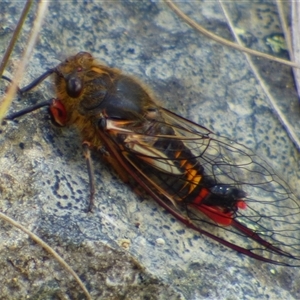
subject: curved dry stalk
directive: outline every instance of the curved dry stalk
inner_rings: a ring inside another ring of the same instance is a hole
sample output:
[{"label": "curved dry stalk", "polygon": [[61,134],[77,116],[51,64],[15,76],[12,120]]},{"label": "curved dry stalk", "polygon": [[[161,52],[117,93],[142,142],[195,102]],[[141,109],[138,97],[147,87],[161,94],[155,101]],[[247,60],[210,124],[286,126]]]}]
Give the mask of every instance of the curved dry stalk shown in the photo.
[{"label": "curved dry stalk", "polygon": [[[20,81],[25,69],[33,48],[36,42],[39,32],[40,27],[43,21],[48,6],[48,2],[44,1],[41,1],[38,7],[37,14],[31,34],[28,40],[27,46],[24,54],[22,58],[11,85],[5,97],[1,100],[0,105],[0,120],[4,117],[16,93],[18,85]],[[85,286],[78,276],[68,263],[50,246],[32,232],[17,222],[6,215],[0,212],[0,218],[5,221],[9,223],[13,226],[21,230],[29,236],[33,240],[42,247],[60,263],[64,269],[72,275],[81,288],[88,299],[92,299],[92,298]],[[15,43],[23,25],[30,8],[33,1],[32,0],[28,0],[24,8],[16,29],[15,31],[1,63],[0,70],[0,74],[2,74]]]},{"label": "curved dry stalk", "polygon": [[13,35],[7,48],[4,55],[2,60],[0,64],[0,77],[1,77],[14,47],[22,28],[25,21],[27,15],[33,2],[32,0],[27,0],[23,10],[16,28],[14,31]]},{"label": "curved dry stalk", "polygon": [[243,52],[247,53],[251,55],[260,57],[283,64],[289,66],[297,68],[300,68],[300,65],[296,63],[275,57],[271,55],[254,50],[229,41],[219,36],[212,33],[201,26],[196,22],[189,17],[180,10],[177,5],[175,5],[173,1],[169,0],[164,0],[167,5],[181,18],[188,24],[193,28],[195,29],[204,35],[219,43]]},{"label": "curved dry stalk", "polygon": [[36,42],[39,32],[42,23],[49,3],[46,1],[41,1],[38,7],[37,14],[31,34],[28,40],[26,49],[20,62],[18,68],[15,73],[15,75],[9,88],[7,93],[4,97],[0,102],[0,122],[5,116],[10,106],[17,91],[19,83],[24,73],[27,63],[32,53],[33,48]]},{"label": "curved dry stalk", "polygon": [[219,1],[228,24],[229,24],[232,33],[237,43],[231,42],[216,35],[205,29],[193,20],[186,15],[170,0],[164,0],[178,16],[179,16],[192,27],[206,36],[218,42],[241,51],[245,52],[246,57],[249,64],[254,74],[268,98],[281,123],[286,129],[291,139],[298,149],[300,149],[300,140],[285,115],[281,112],[279,107],[267,88],[258,72],[256,70],[248,54],[262,57],[279,63],[297,68],[300,68],[300,65],[295,63],[278,58],[258,51],[247,48],[243,46],[239,37],[236,33],[232,30],[233,26],[223,4]]},{"label": "curved dry stalk", "polygon": [[19,223],[1,212],[0,213],[0,218],[15,227],[21,230],[25,233],[33,240],[42,247],[60,263],[65,270],[71,274],[84,292],[87,298],[88,299],[92,299],[92,298],[85,286],[74,270],[71,267],[54,249],[36,235],[34,233],[27,229]]},{"label": "curved dry stalk", "polygon": [[[277,8],[280,21],[282,29],[284,34],[285,40],[288,50],[290,57],[293,58],[293,51],[291,39],[291,35],[290,31],[288,27],[287,21],[284,15],[284,10],[282,1],[278,0],[276,0]],[[293,60],[294,62],[294,59]]]},{"label": "curved dry stalk", "polygon": [[[285,128],[291,139],[298,149],[300,149],[300,140],[296,133],[295,132],[289,121],[286,117],[281,111],[274,98],[271,94],[269,90],[263,80],[261,76],[255,67],[247,52],[245,54],[246,58],[251,69],[256,78],[260,84],[264,92],[268,98],[273,109],[281,123]],[[233,29],[233,25],[223,4],[219,1],[220,5],[222,9],[227,22],[229,25],[232,33],[235,39],[239,45],[242,43],[240,38],[239,37],[235,32]]]},{"label": "curved dry stalk", "polygon": [[[292,1],[291,4],[292,25],[292,43],[292,56],[294,61],[296,62],[300,62],[300,55],[299,57],[300,51],[300,38],[299,34],[300,28],[300,3],[297,1]],[[300,71],[297,69],[293,69],[294,77],[295,77],[295,81],[297,88],[299,98],[300,96]]]},{"label": "curved dry stalk", "polygon": [[[298,56],[300,46],[299,33],[300,25],[299,16],[300,9],[299,2],[295,1],[291,1],[291,15],[292,21],[291,28],[288,27],[287,21],[284,15],[284,10],[282,1],[276,0],[277,7],[282,29],[284,34],[285,40],[289,54],[291,60],[295,62],[295,63],[299,63],[299,54]],[[293,68],[294,77],[298,95],[300,98],[300,70],[296,68]]]}]

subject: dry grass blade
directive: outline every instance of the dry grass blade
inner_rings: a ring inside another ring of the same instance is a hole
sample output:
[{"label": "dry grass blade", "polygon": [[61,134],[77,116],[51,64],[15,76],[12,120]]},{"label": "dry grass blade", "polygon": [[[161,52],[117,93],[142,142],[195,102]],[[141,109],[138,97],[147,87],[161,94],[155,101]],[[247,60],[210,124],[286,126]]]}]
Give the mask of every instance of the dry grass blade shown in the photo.
[{"label": "dry grass blade", "polygon": [[87,298],[88,299],[92,299],[91,296],[87,290],[83,283],[75,272],[65,260],[50,246],[32,232],[31,231],[27,229],[19,223],[15,221],[6,215],[0,212],[0,218],[15,227],[21,230],[25,233],[33,240],[42,247],[60,263],[66,271],[70,273],[75,279],[84,292]]},{"label": "dry grass blade", "polygon": [[[5,97],[1,102],[0,113],[0,120],[4,117],[16,93],[19,83],[24,72],[26,67],[26,63],[28,62],[39,33],[39,30],[43,21],[44,16],[47,10],[48,4],[47,2],[41,1],[38,7],[37,15],[34,24],[30,37],[28,41],[28,45],[22,59],[18,69],[10,87],[8,92]],[[89,293],[83,283],[75,272],[57,252],[51,247],[32,232],[27,229],[19,223],[4,214],[0,212],[0,218],[26,233],[33,240],[42,247],[58,261],[62,265],[64,269],[72,275],[86,295],[87,299],[92,299]],[[32,1],[27,1],[27,2],[24,8],[19,22],[4,56],[1,66],[0,74],[2,74],[15,43],[24,23],[26,17],[31,7]]]},{"label": "dry grass blade", "polygon": [[[291,1],[291,5],[292,25],[291,31],[292,35],[292,47],[293,49],[291,53],[291,56],[296,63],[300,63],[300,5],[299,1]],[[300,70],[298,69],[293,69],[296,84],[299,97],[300,97]]]},{"label": "dry grass blade", "polygon": [[291,58],[292,56],[293,58],[293,52],[292,48],[291,35],[284,12],[283,2],[279,0],[276,1],[278,13],[281,24],[282,29],[284,33],[285,39],[286,44]]},{"label": "dry grass blade", "polygon": [[26,49],[20,62],[18,68],[15,73],[12,83],[7,93],[4,98],[0,102],[0,121],[3,119],[7,112],[11,103],[12,103],[14,97],[17,91],[19,83],[23,75],[27,64],[31,55],[39,33],[40,28],[47,10],[48,5],[48,1],[41,1],[38,6],[37,14],[31,34],[28,40]]},{"label": "dry grass blade", "polygon": [[[245,53],[248,62],[252,70],[264,92],[269,100],[270,103],[274,111],[279,119],[281,123],[289,134],[290,137],[298,149],[300,149],[300,140],[298,136],[295,132],[292,125],[290,123],[285,114],[283,113],[282,112],[280,108],[277,104],[269,89],[263,80],[252,61],[248,53]],[[222,7],[227,23],[230,27],[231,31],[234,36],[234,37],[238,44],[242,43],[240,38],[236,33],[225,6],[223,5],[221,1],[220,2],[220,6]]]},{"label": "dry grass blade", "polygon": [[249,64],[253,72],[269,100],[271,105],[278,117],[281,123],[284,127],[288,133],[291,139],[297,148],[300,149],[300,140],[298,136],[290,122],[285,114],[281,112],[281,110],[267,87],[260,76],[250,58],[250,55],[258,56],[267,59],[280,63],[285,65],[292,66],[298,70],[299,64],[281,59],[258,51],[247,48],[243,46],[241,40],[235,31],[232,23],[224,5],[220,0],[219,3],[223,11],[226,18],[227,23],[237,43],[233,43],[216,35],[205,29],[193,20],[186,15],[171,1],[164,0],[177,15],[181,17],[186,22],[191,26],[203,34],[212,39],[227,46],[231,47],[237,50],[244,52],[247,58]]},{"label": "dry grass blade", "polygon": [[166,0],[165,0],[166,4],[180,17],[188,24],[195,29],[201,33],[217,42],[240,51],[247,53],[251,55],[256,56],[263,58],[280,63],[285,65],[290,66],[297,68],[300,68],[300,65],[293,62],[282,59],[251,49],[229,41],[218,36],[207,30],[194,21],[182,12],[172,1]]},{"label": "dry grass blade", "polygon": [[11,54],[18,37],[21,30],[25,21],[27,15],[29,11],[33,1],[32,0],[28,0],[26,3],[21,15],[19,21],[11,39],[8,47],[7,48],[2,60],[0,64],[0,77],[1,77],[6,66],[8,60]]}]

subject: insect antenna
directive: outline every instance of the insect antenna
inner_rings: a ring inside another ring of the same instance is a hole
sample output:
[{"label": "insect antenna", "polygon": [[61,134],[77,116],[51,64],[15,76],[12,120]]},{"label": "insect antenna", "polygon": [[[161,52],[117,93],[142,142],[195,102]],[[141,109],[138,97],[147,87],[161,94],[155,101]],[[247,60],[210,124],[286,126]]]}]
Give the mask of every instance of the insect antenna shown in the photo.
[{"label": "insect antenna", "polygon": [[[18,90],[19,94],[21,94],[25,93],[29,91],[35,87],[56,71],[56,68],[54,68],[47,70],[47,71],[37,78],[32,82],[28,85]],[[10,79],[9,81],[11,81]]]},{"label": "insect antenna", "polygon": [[42,107],[49,106],[52,104],[54,99],[52,98],[50,99],[45,101],[37,104],[30,107],[28,107],[15,113],[13,113],[5,117],[5,120],[13,120],[26,114],[34,111]]},{"label": "insect antenna", "polygon": [[[54,100],[53,98],[50,99],[45,101],[19,111],[15,113],[13,113],[5,117],[5,120],[12,120],[34,111],[42,107],[47,106],[51,106]],[[56,67],[48,70],[40,76],[33,81],[28,85],[22,88],[18,88],[18,94],[21,95],[29,91],[35,87],[39,84],[56,71]],[[13,83],[11,79],[3,75],[2,74],[1,78],[11,83]]]}]

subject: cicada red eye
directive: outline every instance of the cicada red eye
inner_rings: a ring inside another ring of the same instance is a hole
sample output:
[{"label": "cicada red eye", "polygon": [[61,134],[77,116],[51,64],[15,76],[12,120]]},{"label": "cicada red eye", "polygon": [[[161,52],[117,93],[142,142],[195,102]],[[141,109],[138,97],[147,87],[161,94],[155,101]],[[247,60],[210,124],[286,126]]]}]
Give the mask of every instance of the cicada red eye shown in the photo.
[{"label": "cicada red eye", "polygon": [[67,113],[65,108],[62,104],[58,99],[54,99],[51,105],[50,106],[50,112],[54,120],[57,124],[61,126],[65,126],[67,122]]}]

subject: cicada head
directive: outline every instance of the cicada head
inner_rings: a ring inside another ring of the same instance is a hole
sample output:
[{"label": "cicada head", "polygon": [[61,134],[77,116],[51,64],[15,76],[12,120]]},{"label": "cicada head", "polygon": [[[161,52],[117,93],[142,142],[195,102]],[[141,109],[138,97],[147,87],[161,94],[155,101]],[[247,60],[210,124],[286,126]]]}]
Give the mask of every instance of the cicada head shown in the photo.
[{"label": "cicada head", "polygon": [[58,96],[61,100],[65,99],[66,97],[75,99],[80,97],[84,89],[85,74],[87,70],[90,70],[94,59],[89,53],[85,52],[81,52],[76,55],[68,58],[63,62],[56,67],[55,78],[55,83],[57,88]]},{"label": "cicada head", "polygon": [[90,107],[99,105],[103,99],[107,88],[113,80],[114,76],[117,71],[100,64],[88,52],[79,52],[79,53],[66,59],[66,60],[57,66],[54,73],[54,79],[57,97],[57,98],[64,107],[67,115],[65,119],[63,120],[59,118],[59,114],[53,116],[55,120],[58,124],[65,125],[76,123],[79,125],[82,123],[86,123],[87,114],[83,109],[87,102]]}]

